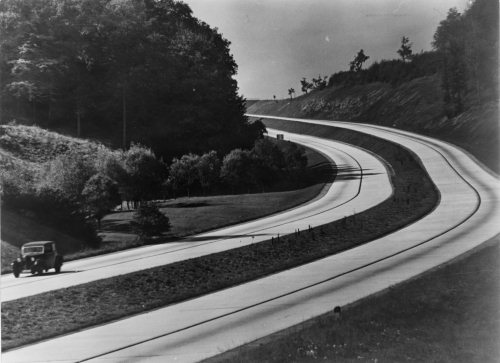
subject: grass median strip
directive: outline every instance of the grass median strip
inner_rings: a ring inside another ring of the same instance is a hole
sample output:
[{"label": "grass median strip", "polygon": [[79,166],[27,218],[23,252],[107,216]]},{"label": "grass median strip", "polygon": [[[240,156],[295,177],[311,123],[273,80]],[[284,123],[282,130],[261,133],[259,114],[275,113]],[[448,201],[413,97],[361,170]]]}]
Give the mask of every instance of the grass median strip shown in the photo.
[{"label": "grass median strip", "polygon": [[351,362],[361,360],[365,362],[399,362],[408,361],[431,362],[497,362],[500,355],[498,340],[500,336],[500,314],[498,308],[500,300],[500,286],[497,279],[500,274],[500,237],[497,236],[484,247],[468,256],[389,289],[378,295],[366,298],[344,309],[341,320],[329,313],[296,326],[210,359],[205,363],[246,362],[309,362],[319,360],[329,362]]},{"label": "grass median strip", "polygon": [[2,304],[2,350],[8,349],[40,340],[140,313],[252,280],[324,257],[362,244],[403,227],[430,212],[435,206],[439,197],[437,190],[420,164],[410,152],[392,143],[370,136],[342,131],[343,140],[355,144],[362,143],[365,148],[378,154],[388,162],[394,172],[391,177],[394,189],[394,195],[382,203],[362,213],[295,235],[290,235],[264,242],[126,275],[111,278],[8,302]]}]

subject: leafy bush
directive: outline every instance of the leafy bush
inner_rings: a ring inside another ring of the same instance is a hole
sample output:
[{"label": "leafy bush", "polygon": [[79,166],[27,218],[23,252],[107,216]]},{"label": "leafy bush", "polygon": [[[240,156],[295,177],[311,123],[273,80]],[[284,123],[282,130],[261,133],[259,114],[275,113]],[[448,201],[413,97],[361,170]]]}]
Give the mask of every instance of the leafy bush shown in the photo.
[{"label": "leafy bush", "polygon": [[145,237],[160,236],[164,232],[168,232],[171,227],[170,222],[168,217],[163,214],[155,204],[151,203],[142,203],[139,207],[137,211],[135,212],[132,224],[135,228],[137,232],[141,237]]},{"label": "leafy bush", "polygon": [[121,201],[117,185],[114,181],[107,176],[102,174],[96,174],[87,181],[82,192],[82,196],[84,200],[85,210],[92,216],[96,218],[99,229],[100,227],[100,222],[104,215],[113,209],[116,205],[120,203]]},{"label": "leafy bush", "polygon": [[65,198],[81,203],[81,194],[84,188],[85,184],[97,171],[95,167],[93,155],[84,154],[79,150],[71,150],[58,156],[47,164],[44,171],[41,179],[43,180],[39,186],[39,189],[48,189],[59,192]]},{"label": "leafy bush", "polygon": [[[150,200],[158,196],[161,192],[162,182],[166,179],[167,173],[167,167],[162,161],[157,159],[153,151],[148,148],[138,144],[133,144],[124,154],[124,168],[125,174],[122,179],[118,181],[121,187],[123,193],[122,198],[125,200],[131,200],[135,202],[141,201]],[[119,169],[119,165],[115,165],[117,173],[120,173]]]}]

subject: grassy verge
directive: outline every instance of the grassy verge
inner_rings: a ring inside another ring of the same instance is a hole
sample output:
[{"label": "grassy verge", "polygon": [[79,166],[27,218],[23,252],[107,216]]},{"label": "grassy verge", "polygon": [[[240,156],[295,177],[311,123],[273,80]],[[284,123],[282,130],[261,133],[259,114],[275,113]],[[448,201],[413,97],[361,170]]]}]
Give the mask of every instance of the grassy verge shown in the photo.
[{"label": "grassy verge", "polygon": [[497,281],[500,274],[500,238],[498,236],[483,248],[469,255],[414,279],[396,286],[378,295],[367,298],[344,309],[340,320],[335,319],[332,312],[208,360],[207,363],[242,362],[311,362],[317,360],[332,362],[351,362],[355,361],[376,362],[396,362],[409,361],[432,362],[498,362],[500,355],[498,340],[500,336],[500,313],[498,309],[500,301],[500,286]]},{"label": "grassy verge", "polygon": [[437,204],[438,194],[425,171],[411,153],[391,143],[374,137],[337,130],[343,133],[343,140],[356,144],[361,143],[366,148],[380,155],[390,164],[394,172],[391,176],[394,189],[394,195],[384,202],[362,213],[304,232],[297,236],[292,235],[215,254],[118,277],[111,278],[8,302],[2,304],[2,349],[7,349],[68,332],[132,315],[242,283],[321,258],[364,243],[403,227],[430,212]]},{"label": "grassy verge", "polygon": [[[334,176],[334,168],[330,161],[323,155],[309,148],[305,148],[308,164],[302,183],[307,187],[293,190],[248,194],[179,198],[158,203],[161,209],[170,219],[172,230],[159,239],[155,239],[153,243],[162,243],[167,242],[198,233],[244,222],[277,213],[305,203],[317,197],[323,189],[326,183],[331,182]],[[99,248],[81,247],[85,246],[83,242],[13,212],[2,210],[2,237],[15,242],[10,244],[2,240],[1,251],[1,273],[11,273],[10,263],[20,254],[20,245],[31,240],[46,240],[65,241],[58,245],[60,252],[64,254],[66,261],[109,253],[145,245],[135,233],[130,223],[133,217],[134,211],[115,212],[104,217],[100,234],[103,240]]]}]

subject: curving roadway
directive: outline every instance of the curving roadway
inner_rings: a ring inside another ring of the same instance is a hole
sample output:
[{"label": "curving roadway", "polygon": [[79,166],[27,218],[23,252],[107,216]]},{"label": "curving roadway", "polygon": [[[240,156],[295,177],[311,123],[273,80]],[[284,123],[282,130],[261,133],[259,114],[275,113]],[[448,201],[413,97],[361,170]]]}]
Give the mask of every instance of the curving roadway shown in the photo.
[{"label": "curving roadway", "polygon": [[[331,310],[335,305],[344,305],[403,281],[464,253],[499,233],[498,221],[500,216],[498,179],[460,149],[434,139],[383,127],[326,121],[307,120],[306,122],[347,128],[371,134],[403,145],[418,155],[440,192],[440,202],[434,211],[420,220],[398,231],[351,250],[245,284],[134,317],[8,352],[2,357],[6,362],[53,361],[88,361],[99,362],[132,361],[157,362],[174,361],[184,362],[201,360]],[[293,122],[305,120],[286,119]]]},{"label": "curving roadway", "polygon": [[[383,201],[391,195],[392,189],[385,164],[378,158],[364,150],[334,141],[289,133],[285,133],[285,138],[321,152],[349,173],[349,177],[328,185],[327,190],[311,202],[271,216],[201,234],[166,244],[142,247],[96,257],[88,258],[65,263],[61,275],[49,274],[41,276],[22,275],[16,279],[10,274],[1,276],[1,301],[4,302],[88,282],[176,262],[267,240],[274,236],[294,233],[295,229],[306,230],[309,225],[315,226],[331,222],[367,209]],[[270,137],[277,133],[273,130],[269,130]]]}]

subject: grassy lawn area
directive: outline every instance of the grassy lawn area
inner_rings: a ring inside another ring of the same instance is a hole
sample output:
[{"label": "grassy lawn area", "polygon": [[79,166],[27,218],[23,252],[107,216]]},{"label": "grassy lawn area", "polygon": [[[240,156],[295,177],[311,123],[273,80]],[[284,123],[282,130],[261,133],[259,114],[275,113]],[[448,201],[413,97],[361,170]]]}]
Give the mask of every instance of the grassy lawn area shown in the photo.
[{"label": "grassy lawn area", "polygon": [[401,362],[405,361],[436,362],[492,363],[500,360],[500,347],[498,343],[500,336],[500,287],[498,279],[500,275],[500,237],[497,236],[483,247],[469,255],[401,284],[373,297],[369,297],[343,309],[341,320],[336,320],[332,312],[231,351],[206,361],[212,363],[239,362],[312,362],[318,360],[329,362]]},{"label": "grassy lawn area", "polygon": [[[306,187],[292,190],[278,191],[263,193],[180,198],[159,202],[160,209],[170,218],[172,229],[161,238],[155,240],[154,243],[164,243],[187,236],[259,218],[273,214],[298,206],[314,199],[321,193],[326,184],[333,180],[335,171],[332,163],[323,155],[309,148],[305,148],[308,161],[306,173],[301,183]],[[134,211],[113,212],[104,217],[100,234],[103,240],[99,248],[82,247],[84,243],[72,237],[38,223],[28,218],[9,211],[2,210],[2,237],[7,237],[9,241],[15,241],[15,244],[2,241],[1,256],[2,273],[11,273],[10,263],[19,256],[19,249],[22,244],[31,240],[35,234],[38,240],[46,240],[65,241],[57,246],[64,255],[66,261],[108,253],[145,245],[134,232],[130,223],[133,217]]]},{"label": "grassy lawn area", "polygon": [[349,141],[355,144],[368,138],[369,142],[364,141],[365,147],[372,151],[377,151],[391,166],[394,173],[390,176],[394,187],[394,195],[382,203],[357,215],[303,232],[299,236],[289,235],[273,241],[267,241],[256,244],[138,272],[24,298],[2,304],[2,350],[10,348],[143,312],[255,279],[327,256],[369,241],[403,227],[430,212],[438,202],[438,193],[425,171],[410,152],[384,140],[352,133]]}]

